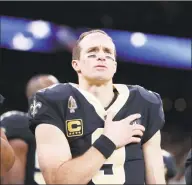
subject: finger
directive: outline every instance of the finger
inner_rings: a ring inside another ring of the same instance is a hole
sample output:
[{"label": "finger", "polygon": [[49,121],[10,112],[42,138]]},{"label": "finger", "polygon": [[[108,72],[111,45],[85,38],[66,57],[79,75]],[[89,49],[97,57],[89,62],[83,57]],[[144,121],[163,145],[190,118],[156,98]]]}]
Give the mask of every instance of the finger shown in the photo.
[{"label": "finger", "polygon": [[143,136],[143,132],[140,130],[134,130],[133,132],[133,136],[141,136],[142,137]]},{"label": "finger", "polygon": [[122,121],[129,122],[129,124],[133,121],[140,118],[141,116],[141,115],[137,113],[138,114],[133,114],[122,120]]},{"label": "finger", "polygon": [[106,122],[111,121],[112,121],[113,117],[114,117],[114,113],[111,111],[107,113],[106,118]]},{"label": "finger", "polygon": [[135,120],[130,122],[130,125],[139,124],[141,124],[141,119],[135,119]]},{"label": "finger", "polygon": [[136,125],[131,125],[133,126],[133,130],[140,130],[144,132],[145,131],[145,127],[142,125],[134,124]]},{"label": "finger", "polygon": [[131,137],[130,141],[132,142],[130,143],[137,143],[141,142],[141,138],[135,137]]}]

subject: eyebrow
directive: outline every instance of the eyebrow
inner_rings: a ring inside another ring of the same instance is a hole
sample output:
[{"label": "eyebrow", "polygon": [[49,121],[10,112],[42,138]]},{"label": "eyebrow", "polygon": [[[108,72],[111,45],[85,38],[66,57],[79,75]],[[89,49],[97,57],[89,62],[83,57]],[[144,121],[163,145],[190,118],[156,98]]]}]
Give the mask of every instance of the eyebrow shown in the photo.
[{"label": "eyebrow", "polygon": [[104,52],[106,52],[112,54],[112,50],[108,48],[104,47]]},{"label": "eyebrow", "polygon": [[90,47],[89,49],[88,47],[87,53],[94,52],[94,51],[98,51],[99,50],[98,47]]},{"label": "eyebrow", "polygon": [[[94,51],[98,51],[100,49],[96,46],[92,47],[90,47],[87,51],[87,53],[94,52]],[[112,50],[106,47],[103,47],[104,52],[111,53],[112,55]]]}]

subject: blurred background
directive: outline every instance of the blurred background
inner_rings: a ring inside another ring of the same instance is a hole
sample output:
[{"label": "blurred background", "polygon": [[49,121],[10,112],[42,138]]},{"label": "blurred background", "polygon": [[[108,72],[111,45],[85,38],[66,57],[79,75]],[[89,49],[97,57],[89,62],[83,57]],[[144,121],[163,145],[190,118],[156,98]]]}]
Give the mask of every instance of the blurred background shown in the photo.
[{"label": "blurred background", "polygon": [[162,131],[162,147],[173,155],[176,162],[177,169],[177,173],[170,183],[184,184],[183,177],[184,161],[191,145],[192,125],[192,72],[191,45],[192,29],[191,25],[192,15],[192,2],[107,2],[64,2],[60,1],[58,2],[1,2],[1,37],[0,35],[1,47],[0,82],[0,92],[6,99],[4,106],[0,111],[1,114],[9,110],[16,110],[27,111],[27,99],[25,96],[25,86],[27,82],[33,75],[43,73],[49,73],[54,75],[62,82],[73,82],[77,83],[77,77],[71,66],[71,54],[72,48],[76,40],[81,33],[87,30],[96,28],[104,30],[111,36],[115,43],[117,48],[118,72],[115,76],[114,83],[137,84],[160,94],[162,98],[165,112],[166,123]]}]

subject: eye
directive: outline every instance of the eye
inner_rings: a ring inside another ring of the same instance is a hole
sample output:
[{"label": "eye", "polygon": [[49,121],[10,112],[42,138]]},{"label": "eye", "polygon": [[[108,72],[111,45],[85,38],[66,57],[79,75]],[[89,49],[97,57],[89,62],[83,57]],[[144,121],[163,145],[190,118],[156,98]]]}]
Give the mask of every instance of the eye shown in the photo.
[{"label": "eye", "polygon": [[111,56],[108,55],[105,57],[114,61],[114,58]]},{"label": "eye", "polygon": [[94,54],[90,54],[92,55],[88,55],[88,58],[95,58],[97,56]]}]

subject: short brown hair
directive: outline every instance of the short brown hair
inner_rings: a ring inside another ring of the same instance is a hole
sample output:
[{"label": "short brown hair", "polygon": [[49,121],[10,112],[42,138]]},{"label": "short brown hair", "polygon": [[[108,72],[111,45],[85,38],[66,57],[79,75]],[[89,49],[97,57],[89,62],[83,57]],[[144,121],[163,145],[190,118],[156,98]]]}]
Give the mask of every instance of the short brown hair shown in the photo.
[{"label": "short brown hair", "polygon": [[59,83],[58,79],[54,76],[50,74],[38,74],[29,79],[28,83],[27,81],[26,90],[26,96],[29,98],[35,93],[39,90],[45,88],[54,84]]},{"label": "short brown hair", "polygon": [[83,32],[79,37],[79,38],[76,43],[73,49],[72,54],[72,60],[79,60],[80,58],[80,54],[81,50],[80,43],[85,37],[93,33],[101,33],[107,36],[112,40],[110,36],[105,32],[103,30],[95,29],[96,30],[92,30],[85,32]]}]

